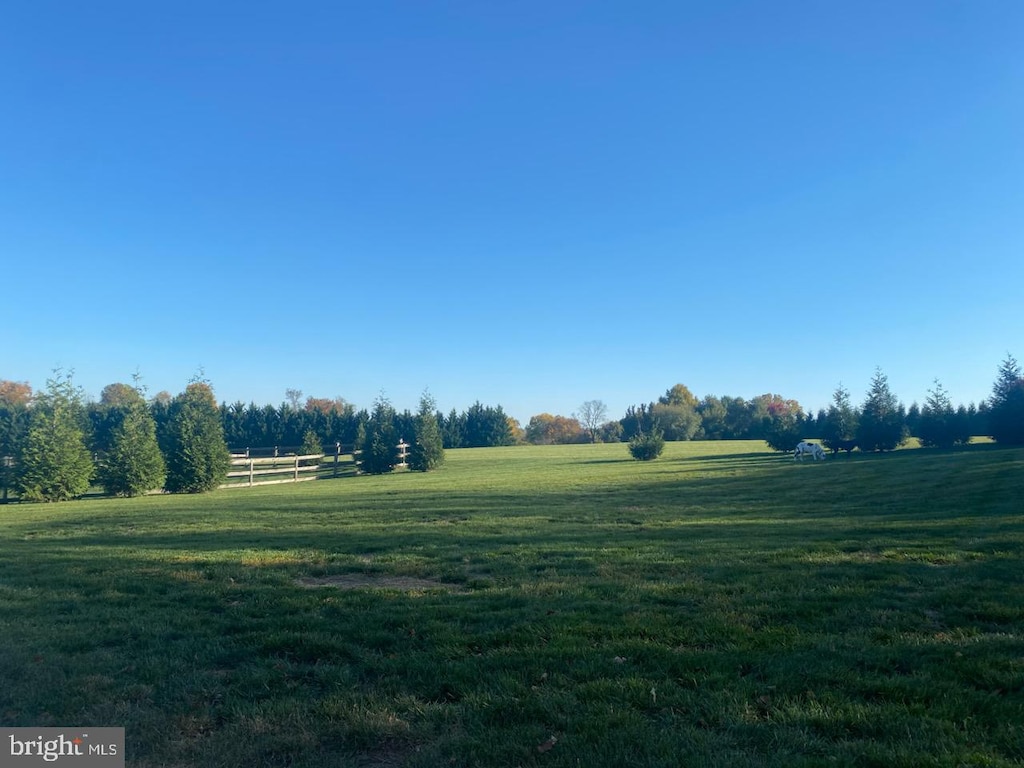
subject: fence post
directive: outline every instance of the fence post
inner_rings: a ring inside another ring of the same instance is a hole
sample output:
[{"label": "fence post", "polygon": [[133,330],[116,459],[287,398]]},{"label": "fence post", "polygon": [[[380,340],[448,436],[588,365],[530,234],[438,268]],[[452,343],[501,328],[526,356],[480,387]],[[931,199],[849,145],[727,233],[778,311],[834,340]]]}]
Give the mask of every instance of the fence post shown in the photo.
[{"label": "fence post", "polygon": [[293,477],[296,482],[298,481],[299,471],[299,457],[297,454],[294,460],[294,473]]},{"label": "fence post", "polygon": [[251,457],[249,460],[249,486],[252,487],[254,480],[254,461]]},{"label": "fence post", "polygon": [[336,441],[336,453],[334,459],[333,477],[337,477],[339,469],[339,465],[341,450],[341,443]]}]

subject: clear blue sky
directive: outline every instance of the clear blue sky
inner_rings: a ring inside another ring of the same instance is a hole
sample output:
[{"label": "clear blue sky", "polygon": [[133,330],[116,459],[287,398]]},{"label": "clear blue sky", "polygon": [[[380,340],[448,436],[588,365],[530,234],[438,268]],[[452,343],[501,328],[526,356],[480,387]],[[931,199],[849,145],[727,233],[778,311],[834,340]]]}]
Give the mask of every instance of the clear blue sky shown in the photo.
[{"label": "clear blue sky", "polygon": [[151,391],[180,392],[201,366],[220,400],[279,404],[288,388],[369,407],[382,389],[398,409],[413,408],[427,386],[445,412],[481,400],[525,422],[539,412],[570,415],[584,400],[603,399],[612,418],[682,382],[698,396],[779,393],[817,411],[841,382],[860,403],[877,366],[904,403],[922,402],[937,377],[957,404],[986,398],[1005,355],[1024,356],[1024,2],[1000,2],[422,2],[32,1],[5,4],[0,30],[0,376],[42,387],[54,367],[71,368],[88,395],[139,372]]}]

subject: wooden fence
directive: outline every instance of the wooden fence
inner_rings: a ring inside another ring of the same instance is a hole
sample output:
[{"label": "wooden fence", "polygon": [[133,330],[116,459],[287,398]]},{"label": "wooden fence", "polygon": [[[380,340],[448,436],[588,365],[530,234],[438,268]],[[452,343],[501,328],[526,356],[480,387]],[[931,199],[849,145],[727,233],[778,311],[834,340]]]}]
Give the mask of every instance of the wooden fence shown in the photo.
[{"label": "wooden fence", "polygon": [[[227,478],[246,478],[242,481],[228,482],[220,485],[220,488],[235,488],[303,481],[317,479],[323,454],[310,454],[281,457],[255,458],[241,456],[232,458],[231,466],[240,468],[227,472]],[[276,476],[272,479],[255,479],[271,476]],[[311,463],[303,464],[304,460]]]}]

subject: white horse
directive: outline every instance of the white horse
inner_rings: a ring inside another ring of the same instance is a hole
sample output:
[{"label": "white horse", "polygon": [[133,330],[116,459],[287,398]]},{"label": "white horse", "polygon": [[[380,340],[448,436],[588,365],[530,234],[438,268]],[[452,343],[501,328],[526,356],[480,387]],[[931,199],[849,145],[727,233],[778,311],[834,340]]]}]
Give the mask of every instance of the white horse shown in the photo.
[{"label": "white horse", "polygon": [[794,460],[798,459],[802,460],[804,456],[808,455],[812,456],[815,461],[820,459],[823,460],[827,458],[824,450],[820,444],[801,441],[796,447],[794,451]]}]

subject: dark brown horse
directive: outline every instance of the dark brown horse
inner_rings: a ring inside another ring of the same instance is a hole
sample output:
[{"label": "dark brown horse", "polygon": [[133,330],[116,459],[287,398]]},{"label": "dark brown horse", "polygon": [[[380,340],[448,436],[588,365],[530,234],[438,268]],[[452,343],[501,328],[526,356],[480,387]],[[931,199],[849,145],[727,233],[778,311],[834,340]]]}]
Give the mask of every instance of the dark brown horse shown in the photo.
[{"label": "dark brown horse", "polygon": [[833,455],[837,455],[840,450],[844,450],[849,454],[852,450],[858,446],[858,442],[854,438],[849,440],[844,440],[830,441],[829,447]]}]

